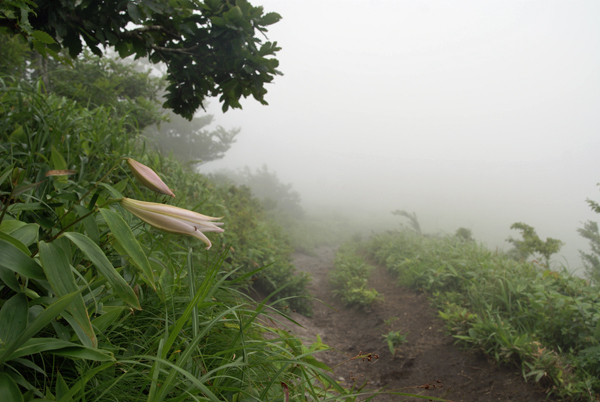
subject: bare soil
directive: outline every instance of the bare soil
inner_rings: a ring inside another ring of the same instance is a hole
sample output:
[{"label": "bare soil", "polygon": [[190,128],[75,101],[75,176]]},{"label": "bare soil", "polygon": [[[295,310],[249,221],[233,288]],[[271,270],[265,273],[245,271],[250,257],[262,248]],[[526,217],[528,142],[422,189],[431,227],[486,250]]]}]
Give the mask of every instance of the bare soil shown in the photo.
[{"label": "bare soil", "polygon": [[[370,285],[384,296],[383,301],[366,311],[346,308],[332,294],[328,281],[328,273],[333,267],[336,248],[324,247],[317,250],[315,255],[296,254],[294,257],[296,268],[312,275],[311,292],[316,298],[313,305],[314,315],[310,319],[294,312],[293,317],[302,327],[291,324],[289,328],[310,343],[319,333],[324,343],[334,349],[318,353],[316,357],[334,369],[334,377],[347,387],[366,383],[366,389],[379,389],[431,396],[458,402],[517,401],[549,401],[543,390],[531,383],[526,383],[516,366],[501,367],[481,354],[463,350],[455,344],[455,338],[445,334],[443,323],[429,303],[426,295],[410,289],[398,287],[395,279],[382,268],[378,268],[372,273]],[[408,332],[408,342],[398,348],[394,357],[382,336],[391,330]],[[373,401],[415,401],[423,399],[387,394],[378,394]],[[391,325],[386,325],[386,320],[397,318]],[[371,359],[356,356],[371,353]]]}]

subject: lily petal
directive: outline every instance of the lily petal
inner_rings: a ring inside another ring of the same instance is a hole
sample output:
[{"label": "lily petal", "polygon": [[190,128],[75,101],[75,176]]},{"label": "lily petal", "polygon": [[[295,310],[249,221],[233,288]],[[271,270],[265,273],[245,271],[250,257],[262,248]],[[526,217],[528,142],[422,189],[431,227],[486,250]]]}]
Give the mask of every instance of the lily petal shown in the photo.
[{"label": "lily petal", "polygon": [[216,225],[222,225],[222,222],[209,222],[208,219],[220,219],[210,217],[187,210],[169,205],[140,201],[127,198],[122,198],[120,203],[124,208],[145,222],[158,229],[171,233],[193,236],[204,242],[207,246],[208,250],[211,246],[211,241],[205,236],[203,232],[215,232],[219,233],[225,231]]}]

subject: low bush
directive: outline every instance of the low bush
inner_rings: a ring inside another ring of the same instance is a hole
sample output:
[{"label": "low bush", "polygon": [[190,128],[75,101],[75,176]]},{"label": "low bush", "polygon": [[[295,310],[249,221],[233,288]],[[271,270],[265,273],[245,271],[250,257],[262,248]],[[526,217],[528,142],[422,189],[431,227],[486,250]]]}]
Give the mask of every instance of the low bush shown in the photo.
[{"label": "low bush", "polygon": [[340,297],[341,301],[346,305],[351,306],[356,306],[360,308],[365,308],[378,301],[383,297],[374,289],[367,287],[368,280],[373,267],[365,263],[362,257],[356,253],[356,247],[354,243],[347,243],[339,248],[336,254],[334,269],[330,273],[330,283],[333,289],[334,294]]}]

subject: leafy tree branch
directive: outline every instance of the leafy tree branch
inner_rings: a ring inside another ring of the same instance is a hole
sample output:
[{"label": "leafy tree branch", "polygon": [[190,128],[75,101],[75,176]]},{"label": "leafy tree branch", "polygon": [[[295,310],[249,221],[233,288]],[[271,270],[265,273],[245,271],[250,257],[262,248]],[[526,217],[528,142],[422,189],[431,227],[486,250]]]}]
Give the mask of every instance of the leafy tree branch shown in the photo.
[{"label": "leafy tree branch", "polygon": [[263,8],[253,6],[246,0],[169,1],[145,0],[136,1],[122,0],[91,1],[64,0],[58,1],[8,0],[0,3],[0,30],[20,35],[45,58],[49,55],[63,62],[70,62],[60,53],[63,49],[74,59],[86,49],[101,57],[108,47],[113,47],[123,59],[133,54],[137,58],[147,58],[153,63],[164,62],[167,67],[166,108],[190,120],[206,98],[218,96],[224,111],[230,108],[241,108],[240,99],[251,96],[265,105],[266,84],[271,82],[276,75],[281,75],[275,55],[280,49],[275,42],[264,41],[258,36],[266,34],[268,26],[279,21],[281,17],[276,13],[264,13]]}]

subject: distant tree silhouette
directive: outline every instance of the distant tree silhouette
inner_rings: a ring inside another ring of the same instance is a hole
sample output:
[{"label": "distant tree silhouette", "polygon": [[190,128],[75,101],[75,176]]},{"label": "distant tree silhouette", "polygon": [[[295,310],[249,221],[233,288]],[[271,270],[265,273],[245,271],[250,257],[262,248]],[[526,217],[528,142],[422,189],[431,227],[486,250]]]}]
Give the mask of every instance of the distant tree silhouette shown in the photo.
[{"label": "distant tree silhouette", "polygon": [[408,219],[413,230],[419,234],[422,234],[420,226],[417,217],[416,212],[410,213],[404,210],[396,210],[391,212],[394,215],[398,215],[406,217]]}]

